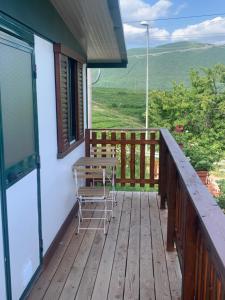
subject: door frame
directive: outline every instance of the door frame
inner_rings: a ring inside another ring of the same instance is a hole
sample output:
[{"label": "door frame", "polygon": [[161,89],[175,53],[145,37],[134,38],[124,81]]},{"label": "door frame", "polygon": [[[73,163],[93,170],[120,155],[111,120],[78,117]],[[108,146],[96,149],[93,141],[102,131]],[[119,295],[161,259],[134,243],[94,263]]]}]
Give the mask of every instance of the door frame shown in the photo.
[{"label": "door frame", "polygon": [[[35,161],[35,167],[31,169],[20,178],[21,179],[32,171],[36,169],[37,173],[37,199],[38,221],[39,252],[39,265],[36,271],[33,275],[25,290],[23,292],[20,299],[23,299],[29,290],[38,273],[39,273],[43,262],[43,250],[42,227],[41,202],[41,192],[40,169],[39,139],[38,124],[37,96],[36,91],[36,70],[34,48],[34,33],[18,22],[5,15],[0,12],[0,31],[4,32],[11,36],[29,44],[32,48],[31,54],[32,74],[32,83],[33,105],[34,139],[35,137],[35,152],[36,156]],[[0,95],[0,166],[1,164],[0,173],[0,179],[1,207],[2,222],[3,240],[5,270],[6,288],[6,293],[7,299],[12,300],[11,272],[10,265],[10,255],[9,240],[8,227],[7,204],[6,190],[10,185],[7,184],[6,172],[4,160],[4,152],[2,119],[1,98],[1,92]],[[18,181],[16,181],[12,184],[14,184]]]}]

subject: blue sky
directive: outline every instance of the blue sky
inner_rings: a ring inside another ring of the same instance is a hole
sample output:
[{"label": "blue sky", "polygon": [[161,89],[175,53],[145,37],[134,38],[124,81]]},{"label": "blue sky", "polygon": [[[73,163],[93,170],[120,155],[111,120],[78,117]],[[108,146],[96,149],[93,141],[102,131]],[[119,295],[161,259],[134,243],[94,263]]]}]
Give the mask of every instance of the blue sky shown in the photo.
[{"label": "blue sky", "polygon": [[151,27],[150,34],[150,42],[152,46],[184,40],[192,40],[201,42],[225,44],[225,1],[221,0],[191,0],[187,1],[179,0],[160,0],[156,1],[150,0],[120,0],[121,11],[124,24],[124,28],[125,36],[128,48],[137,47],[143,47],[145,44],[145,30],[139,24],[137,21],[162,18],[170,18],[197,15],[202,15],[217,14],[214,16],[207,16],[200,18],[192,18],[176,20],[154,21],[149,23]]}]

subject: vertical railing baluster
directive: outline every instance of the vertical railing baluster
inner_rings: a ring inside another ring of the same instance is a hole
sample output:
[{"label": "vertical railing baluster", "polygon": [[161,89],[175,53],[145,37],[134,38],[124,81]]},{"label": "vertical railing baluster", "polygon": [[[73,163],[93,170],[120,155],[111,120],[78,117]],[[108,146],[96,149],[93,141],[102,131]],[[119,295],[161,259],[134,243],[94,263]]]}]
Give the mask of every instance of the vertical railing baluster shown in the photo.
[{"label": "vertical railing baluster", "polygon": [[[92,135],[91,142],[92,140],[91,145],[92,147],[96,147],[97,143],[96,145],[97,135],[97,134],[94,130],[94,132],[92,132]],[[96,156],[97,156],[97,152],[93,155]]]},{"label": "vertical railing baluster", "polygon": [[217,298],[215,299],[219,300],[222,300],[222,293],[221,282],[220,278],[217,278],[217,289],[216,287],[217,293]]},{"label": "vertical railing baluster", "polygon": [[[121,132],[121,180],[127,179],[126,178],[126,134],[125,132]],[[121,186],[125,186],[125,183],[123,182],[122,181]]]},{"label": "vertical railing baluster", "polygon": [[[111,132],[111,142],[117,142],[116,141],[116,132]],[[112,143],[110,143],[112,144],[110,145],[115,147],[115,151],[116,149],[116,144]]]},{"label": "vertical railing baluster", "polygon": [[[132,132],[131,135],[131,144],[130,161],[130,178],[135,181],[135,148],[136,136],[135,132]],[[131,182],[130,186],[135,186],[135,182]]]},{"label": "vertical railing baluster", "polygon": [[168,209],[167,230],[167,251],[172,251],[174,250],[175,232],[176,209],[176,196],[177,178],[177,174],[175,166],[169,154],[168,156],[168,160],[169,160],[167,165],[168,171],[168,188],[167,199]]},{"label": "vertical railing baluster", "polygon": [[[150,147],[150,187],[154,187],[155,171],[155,144],[151,144]],[[150,139],[151,141],[155,141],[155,132],[152,132],[150,135]]]},{"label": "vertical railing baluster", "polygon": [[202,299],[207,299],[206,297],[207,287],[207,283],[208,267],[208,254],[206,249],[204,249],[203,265],[203,280],[202,295]]},{"label": "vertical railing baluster", "polygon": [[85,129],[85,156],[90,156],[90,129]]},{"label": "vertical railing baluster", "polygon": [[[106,141],[107,140],[106,136],[106,132],[104,130],[101,134],[101,138],[103,143],[102,144],[103,147],[106,147],[107,146]],[[102,153],[102,157],[107,157],[105,156],[107,155]]]},{"label": "vertical railing baluster", "polygon": [[[196,257],[197,235],[198,230],[197,225],[197,218],[195,210],[190,199],[186,197],[186,209],[184,219],[185,217],[185,223],[188,226],[185,226],[184,235],[185,238],[184,243],[183,257],[182,292],[182,299],[185,300],[195,299],[195,280],[194,275],[195,277],[196,263]],[[202,299],[201,297],[196,299]]]},{"label": "vertical railing baluster", "polygon": [[[145,179],[145,147],[146,135],[145,133],[141,133],[140,136],[140,142],[141,140],[140,149],[140,179],[143,180]],[[140,186],[143,187],[146,185],[144,183],[140,183]]]}]

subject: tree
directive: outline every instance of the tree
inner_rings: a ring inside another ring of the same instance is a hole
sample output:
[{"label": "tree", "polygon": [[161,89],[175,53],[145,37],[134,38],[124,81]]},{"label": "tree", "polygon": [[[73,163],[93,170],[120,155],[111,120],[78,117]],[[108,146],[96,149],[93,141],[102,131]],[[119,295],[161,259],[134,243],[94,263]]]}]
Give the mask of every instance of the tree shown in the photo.
[{"label": "tree", "polygon": [[150,93],[149,124],[154,127],[166,127],[173,132],[176,125],[180,124],[184,126],[185,132],[181,135],[175,135],[179,142],[183,142],[186,147],[187,152],[194,151],[207,155],[209,160],[214,162],[220,160],[224,153],[225,149],[225,124],[224,120],[225,116],[225,65],[216,65],[212,68],[203,68],[199,71],[193,70],[190,71],[190,86],[186,87],[183,83],[173,83],[173,87],[170,91],[155,90]]}]

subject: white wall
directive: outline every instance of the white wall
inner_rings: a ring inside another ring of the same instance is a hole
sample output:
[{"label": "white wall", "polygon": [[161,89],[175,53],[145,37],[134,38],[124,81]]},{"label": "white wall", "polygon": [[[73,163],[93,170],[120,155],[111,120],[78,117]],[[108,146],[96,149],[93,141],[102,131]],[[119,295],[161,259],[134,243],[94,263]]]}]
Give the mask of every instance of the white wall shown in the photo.
[{"label": "white wall", "polygon": [[19,299],[22,293],[31,279],[40,264],[39,253],[38,215],[37,202],[37,171],[34,170],[8,189],[7,190],[7,204],[8,226],[10,257],[11,278],[12,290],[12,299]]},{"label": "white wall", "polygon": [[[45,253],[75,203],[74,192],[74,184],[72,176],[72,165],[79,157],[84,155],[84,143],[82,144],[72,152],[62,159],[57,159],[57,138],[56,115],[55,83],[54,70],[54,61],[53,44],[39,37],[35,36],[35,55],[37,70],[37,95],[39,127],[39,140],[41,164],[41,192],[42,214],[42,226],[44,253]],[[86,101],[84,101],[84,105],[86,105]]]},{"label": "white wall", "polygon": [[[1,204],[0,207],[0,299],[5,300],[6,298],[5,282],[5,278],[4,261],[3,244],[2,227],[1,209]],[[1,203],[1,197],[0,199],[0,205]]]}]

